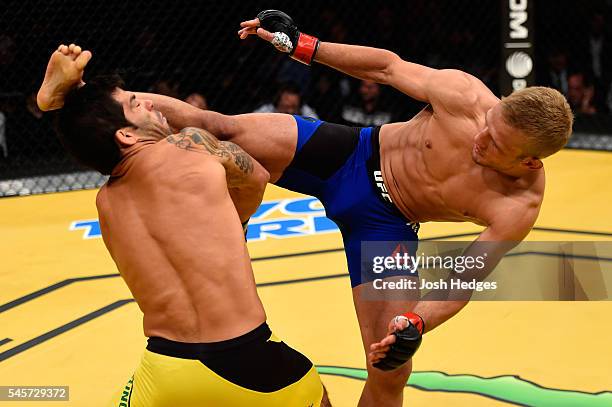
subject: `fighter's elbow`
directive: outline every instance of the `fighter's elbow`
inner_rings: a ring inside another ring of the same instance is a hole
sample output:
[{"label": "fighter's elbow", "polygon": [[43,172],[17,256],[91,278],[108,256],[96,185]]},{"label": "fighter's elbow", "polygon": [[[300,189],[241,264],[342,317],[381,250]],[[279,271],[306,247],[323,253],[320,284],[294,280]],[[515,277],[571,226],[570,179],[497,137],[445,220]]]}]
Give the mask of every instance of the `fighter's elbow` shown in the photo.
[{"label": "fighter's elbow", "polygon": [[253,162],[253,167],[251,171],[247,176],[243,178],[242,182],[241,182],[236,185],[232,185],[235,187],[246,188],[254,192],[257,191],[261,191],[265,190],[267,183],[269,182],[270,176],[269,172],[262,166],[259,163]]},{"label": "fighter's elbow", "polygon": [[263,166],[259,165],[259,166],[255,167],[253,174],[254,182],[262,187],[262,189],[265,189],[266,184],[268,183],[270,179],[270,175],[269,173]]},{"label": "fighter's elbow", "polygon": [[393,52],[389,51],[385,51],[384,56],[381,60],[381,69],[376,72],[377,76],[376,82],[386,85],[391,85],[395,82],[395,78],[398,74],[398,67],[404,62],[399,55]]}]

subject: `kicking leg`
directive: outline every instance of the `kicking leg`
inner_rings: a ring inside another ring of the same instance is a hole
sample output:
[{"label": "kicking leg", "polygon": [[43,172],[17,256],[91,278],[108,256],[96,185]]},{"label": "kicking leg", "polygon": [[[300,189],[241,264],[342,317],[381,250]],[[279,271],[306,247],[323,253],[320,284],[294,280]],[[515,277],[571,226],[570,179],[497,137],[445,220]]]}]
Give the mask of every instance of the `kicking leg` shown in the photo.
[{"label": "kicking leg", "polygon": [[231,115],[225,115],[212,111],[199,109],[182,101],[162,95],[143,93],[135,93],[138,99],[151,101],[155,109],[159,110],[167,119],[171,127],[177,130],[187,127],[198,127],[208,130],[219,139],[225,141],[230,141],[238,145],[264,166],[270,174],[270,182],[276,182],[293,159],[297,143],[297,126],[296,121],[291,115],[272,113]]}]

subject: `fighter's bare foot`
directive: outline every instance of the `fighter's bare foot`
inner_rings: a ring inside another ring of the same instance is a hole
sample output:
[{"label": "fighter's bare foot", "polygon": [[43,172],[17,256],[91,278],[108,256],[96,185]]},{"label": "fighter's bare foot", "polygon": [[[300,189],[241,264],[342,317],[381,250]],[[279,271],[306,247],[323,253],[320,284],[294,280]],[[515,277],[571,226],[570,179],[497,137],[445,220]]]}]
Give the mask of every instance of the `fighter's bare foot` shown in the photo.
[{"label": "fighter's bare foot", "polygon": [[71,43],[69,46],[61,45],[51,56],[46,71],[44,79],[37,96],[37,102],[40,109],[44,111],[48,111],[58,109],[63,106],[65,96],[73,87],[83,85],[82,79],[85,67],[93,55],[90,51],[82,51],[81,47]]}]

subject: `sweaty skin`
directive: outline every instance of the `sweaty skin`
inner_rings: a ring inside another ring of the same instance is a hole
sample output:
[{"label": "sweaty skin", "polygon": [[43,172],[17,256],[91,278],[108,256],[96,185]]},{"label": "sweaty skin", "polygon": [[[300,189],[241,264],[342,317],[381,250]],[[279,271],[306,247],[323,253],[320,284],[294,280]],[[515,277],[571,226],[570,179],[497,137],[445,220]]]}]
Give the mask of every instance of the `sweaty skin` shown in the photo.
[{"label": "sweaty skin", "polygon": [[[417,222],[439,221],[462,222],[471,222],[487,227],[498,221],[503,222],[497,233],[520,239],[522,233],[537,216],[544,192],[544,169],[535,170],[518,177],[513,177],[479,164],[479,160],[490,150],[497,148],[491,143],[481,148],[475,143],[474,135],[486,128],[485,117],[487,112],[497,104],[489,90],[480,83],[476,83],[479,92],[477,105],[472,110],[462,115],[445,112],[436,113],[430,105],[408,122],[384,125],[381,129],[381,162],[384,179],[394,202],[405,216]],[[517,225],[503,221],[513,215],[512,221],[524,220]],[[489,113],[494,115],[498,113],[498,108]],[[515,232],[517,226],[524,229]]]},{"label": "sweaty skin", "polygon": [[128,152],[107,183],[99,192],[96,202],[104,241],[119,270],[144,314],[144,331],[146,336],[158,336],[182,342],[211,342],[233,338],[254,329],[266,320],[263,307],[257,295],[250,260],[239,219],[228,192],[225,168],[197,141],[213,137],[195,129],[188,133],[175,134],[160,141],[144,141],[136,143]]}]

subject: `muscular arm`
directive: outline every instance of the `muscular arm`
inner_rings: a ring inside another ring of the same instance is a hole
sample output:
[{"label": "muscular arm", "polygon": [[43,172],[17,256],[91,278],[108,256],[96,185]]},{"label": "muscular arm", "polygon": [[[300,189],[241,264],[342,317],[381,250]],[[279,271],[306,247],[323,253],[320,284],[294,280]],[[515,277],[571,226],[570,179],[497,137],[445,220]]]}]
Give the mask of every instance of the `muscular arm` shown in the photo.
[{"label": "muscular arm", "polygon": [[415,99],[431,104],[434,108],[441,107],[448,111],[452,111],[474,103],[475,95],[475,87],[485,87],[478,79],[462,71],[447,69],[439,70],[403,60],[396,54],[387,50],[375,48],[326,42],[321,42],[315,59],[318,62],[357,78],[369,80],[388,85]]},{"label": "muscular arm", "polygon": [[[526,237],[535,222],[539,207],[531,208],[518,208],[504,212],[504,216],[494,220],[465,251],[462,255],[474,257],[485,256],[484,268],[480,269],[474,267],[466,270],[461,273],[451,273],[449,279],[459,279],[468,282],[472,280],[482,281],[491,273],[508,251],[512,249]],[[426,322],[427,331],[430,331],[456,314],[468,303],[473,290],[464,290],[454,289],[447,293],[449,297],[442,301],[439,294],[429,299],[427,295],[415,306],[414,312],[422,317]]]},{"label": "muscular arm", "polygon": [[[359,79],[370,80],[391,86],[415,99],[431,104],[435,111],[444,110],[452,114],[473,110],[473,106],[477,101],[479,96],[488,91],[489,96],[494,97],[482,82],[467,73],[456,70],[439,70],[402,60],[396,53],[384,49],[319,41],[314,60]],[[254,19],[242,22],[238,34],[243,40],[250,35],[256,35],[266,41],[273,43],[278,50],[288,52],[282,45],[275,41],[275,35],[268,30],[278,29],[286,35],[298,31],[290,17],[273,10],[267,10]],[[259,18],[264,19],[264,24],[260,22]],[[287,25],[292,28],[286,29]],[[304,61],[310,63],[308,59]]]},{"label": "muscular arm", "polygon": [[[325,42],[321,42],[315,58],[315,61],[359,79],[370,80],[383,84],[389,85],[418,100],[429,102],[429,97],[424,85],[429,81],[430,76],[434,74],[436,70],[425,66],[404,61],[396,54],[387,50],[369,47]],[[401,75],[405,76],[410,80],[402,80]]]},{"label": "muscular arm", "polygon": [[[395,53],[384,49],[327,42],[320,42],[315,57],[315,61],[360,79],[370,80],[383,84],[389,85],[415,99],[431,104],[435,111],[442,110],[452,113],[470,111],[480,95],[487,92],[494,97],[484,84],[476,78],[462,71],[446,69],[439,70],[403,60]],[[271,43],[275,35],[260,27],[258,18],[241,23],[242,28],[239,32],[241,38],[254,34]]]},{"label": "muscular arm", "polygon": [[269,179],[269,174],[260,164],[234,143],[219,140],[207,131],[193,127],[187,127],[178,134],[168,136],[166,140],[182,149],[214,155],[225,168],[229,191],[242,223],[246,221],[257,209],[261,202],[266,185]]}]

